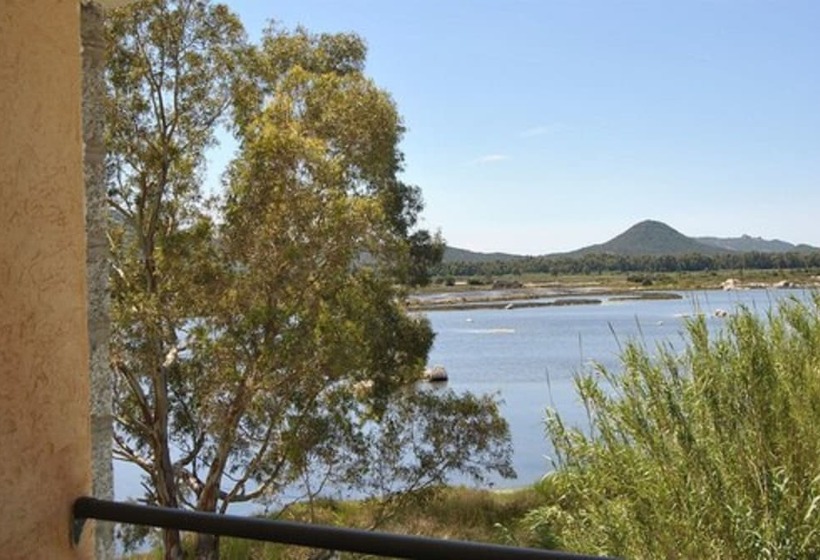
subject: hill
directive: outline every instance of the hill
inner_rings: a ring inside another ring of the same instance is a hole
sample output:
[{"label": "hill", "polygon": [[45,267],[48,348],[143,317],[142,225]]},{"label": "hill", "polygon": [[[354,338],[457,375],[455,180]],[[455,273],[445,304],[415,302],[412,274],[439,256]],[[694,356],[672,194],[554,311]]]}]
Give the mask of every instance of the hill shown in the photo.
[{"label": "hill", "polygon": [[484,262],[503,261],[516,260],[526,258],[524,256],[498,252],[488,253],[477,252],[448,246],[445,249],[442,262],[446,263],[451,262]]},{"label": "hill", "polygon": [[610,254],[631,256],[646,255],[658,256],[663,255],[672,255],[695,254],[711,255],[732,252],[728,249],[700,242],[683,234],[671,227],[661,222],[650,220],[645,220],[631,227],[617,236],[604,243],[585,247],[569,253],[565,253],[561,256],[582,256],[586,254]]},{"label": "hill", "polygon": [[747,235],[735,238],[701,237],[693,238],[699,242],[714,246],[728,251],[778,253],[810,251],[817,249],[805,244],[797,245],[777,239],[771,240],[764,239],[760,237],[754,237]]},{"label": "hill", "polygon": [[[735,238],[705,237],[689,237],[662,222],[651,220],[646,220],[636,224],[617,236],[604,243],[588,246],[571,252],[542,255],[543,258],[564,257],[578,257],[597,253],[630,256],[650,256],[696,254],[709,255],[752,252],[769,253],[812,252],[820,249],[804,244],[797,245],[779,240],[771,240],[745,235]],[[528,258],[527,256],[498,252],[486,253],[446,246],[442,263],[481,263],[518,260]]]}]

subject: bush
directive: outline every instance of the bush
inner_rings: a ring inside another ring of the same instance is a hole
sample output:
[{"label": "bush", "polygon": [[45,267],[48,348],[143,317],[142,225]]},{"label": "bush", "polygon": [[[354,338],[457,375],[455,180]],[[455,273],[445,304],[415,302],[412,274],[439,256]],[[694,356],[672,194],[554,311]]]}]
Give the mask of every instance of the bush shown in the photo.
[{"label": "bush", "polygon": [[590,416],[590,430],[569,429],[555,412],[548,412],[547,431],[558,455],[556,472],[545,478],[539,487],[547,502],[529,514],[528,521],[533,531],[546,527],[558,537],[560,545],[569,550],[634,558],[820,558],[820,349],[820,296],[815,295],[808,304],[790,300],[762,317],[742,307],[719,333],[708,333],[706,318],[693,319],[687,326],[688,349],[679,355],[666,345],[653,354],[639,343],[628,344],[621,355],[622,371],[614,373],[601,367],[578,376],[575,383]]},{"label": "bush", "polygon": [[[530,488],[500,492],[460,487],[439,487],[417,492],[388,518],[382,518],[383,510],[375,500],[349,501],[321,500],[311,504],[294,504],[278,518],[282,520],[292,520],[347,527],[372,528],[393,533],[503,544],[527,545],[533,543],[519,540],[524,536],[519,527],[519,521],[529,509],[537,505],[538,495]],[[220,557],[224,560],[309,560],[317,557],[312,550],[284,545],[226,538],[221,543]],[[362,554],[340,553],[337,557],[346,560],[365,558]]]}]

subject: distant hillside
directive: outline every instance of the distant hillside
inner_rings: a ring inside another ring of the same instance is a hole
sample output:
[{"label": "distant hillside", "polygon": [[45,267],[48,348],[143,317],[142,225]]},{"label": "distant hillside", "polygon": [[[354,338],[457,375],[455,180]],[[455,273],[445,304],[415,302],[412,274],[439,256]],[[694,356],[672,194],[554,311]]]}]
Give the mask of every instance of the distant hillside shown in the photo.
[{"label": "distant hillside", "polygon": [[585,247],[576,251],[562,255],[565,256],[579,256],[596,253],[632,256],[647,255],[657,256],[664,255],[679,255],[696,253],[706,255],[726,253],[727,249],[700,242],[684,235],[673,228],[661,222],[650,220],[646,220],[631,227],[619,235],[604,243]]},{"label": "distant hillside", "polygon": [[[804,244],[797,245],[779,240],[770,240],[746,235],[736,238],[702,237],[693,238],[685,235],[664,223],[652,220],[646,220],[634,225],[619,235],[604,243],[589,246],[570,252],[541,255],[542,258],[579,257],[590,254],[605,254],[631,256],[657,256],[668,255],[675,256],[687,254],[717,255],[729,253],[743,253],[752,252],[769,253],[812,252],[820,249]],[[487,253],[471,251],[447,246],[444,253],[443,263],[482,263],[519,260],[527,257],[520,255],[499,252]]]},{"label": "distant hillside", "polygon": [[476,252],[448,246],[445,249],[442,262],[446,263],[451,262],[486,262],[515,260],[525,258],[524,256],[497,252],[489,253]]},{"label": "distant hillside", "polygon": [[727,250],[741,252],[761,252],[782,253],[800,251],[798,252],[816,250],[816,248],[804,244],[798,245],[779,240],[767,240],[760,237],[752,237],[748,235],[735,238],[701,237],[693,238],[700,242]]}]

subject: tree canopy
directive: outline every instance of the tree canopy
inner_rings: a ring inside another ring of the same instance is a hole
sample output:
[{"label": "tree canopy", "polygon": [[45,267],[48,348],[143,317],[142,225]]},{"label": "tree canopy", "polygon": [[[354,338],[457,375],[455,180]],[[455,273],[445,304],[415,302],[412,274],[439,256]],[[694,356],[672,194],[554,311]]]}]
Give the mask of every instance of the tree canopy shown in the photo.
[{"label": "tree canopy", "polygon": [[497,276],[511,274],[542,273],[555,274],[584,274],[608,272],[642,272],[661,273],[740,269],[756,269],[767,270],[820,268],[820,251],[795,251],[780,253],[750,252],[737,252],[712,255],[705,255],[696,253],[677,255],[625,255],[594,253],[576,256],[552,255],[483,261],[455,261],[439,263],[432,266],[431,271],[440,278],[448,276]]},{"label": "tree canopy", "polygon": [[[148,503],[224,513],[232,503],[254,500],[280,503],[282,490],[300,488],[308,500],[329,486],[379,496],[385,504],[395,504],[406,491],[442,483],[455,470],[479,480],[490,471],[511,477],[509,432],[492,398],[418,388],[433,337],[428,321],[406,313],[405,286],[426,281],[428,266],[441,258],[440,237],[417,227],[422,202],[420,189],[399,180],[404,158],[398,146],[405,131],[393,100],[364,74],[366,47],[354,34],[313,34],[302,28],[290,31],[270,26],[257,45],[247,42],[240,22],[223,6],[195,0],[144,0],[115,11],[110,18],[108,126],[112,261],[112,363],[114,371],[117,456],[144,469]],[[220,126],[236,136],[240,149],[224,174],[222,192],[208,199],[202,186],[207,154]],[[204,535],[197,539],[198,558],[218,557],[218,540]],[[182,557],[179,534],[167,530],[163,536],[166,558]]]}]

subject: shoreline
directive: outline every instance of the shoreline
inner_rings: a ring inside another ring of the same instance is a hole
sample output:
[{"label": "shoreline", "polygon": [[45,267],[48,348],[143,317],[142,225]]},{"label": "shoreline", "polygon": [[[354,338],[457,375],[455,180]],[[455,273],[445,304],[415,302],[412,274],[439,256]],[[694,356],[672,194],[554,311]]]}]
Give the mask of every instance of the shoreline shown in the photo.
[{"label": "shoreline", "polygon": [[719,284],[715,285],[683,286],[667,285],[655,288],[590,285],[562,285],[558,284],[542,285],[536,284],[510,288],[495,288],[491,286],[461,289],[447,289],[411,293],[405,302],[409,311],[449,311],[481,309],[507,310],[524,308],[587,305],[601,305],[603,301],[654,300],[682,299],[681,292],[709,290],[737,291],[778,289],[819,289],[820,283],[805,284],[782,280],[774,283],[754,282],[742,282],[731,277]]},{"label": "shoreline", "polygon": [[422,295],[418,294],[411,295],[408,299],[407,306],[410,311],[451,310],[492,309],[504,310],[540,307],[553,307],[583,305],[600,305],[607,299],[619,301],[630,300],[647,300],[682,299],[682,295],[670,291],[650,290],[631,290],[589,287],[557,289],[553,288],[531,287],[525,288],[431,293]]}]

